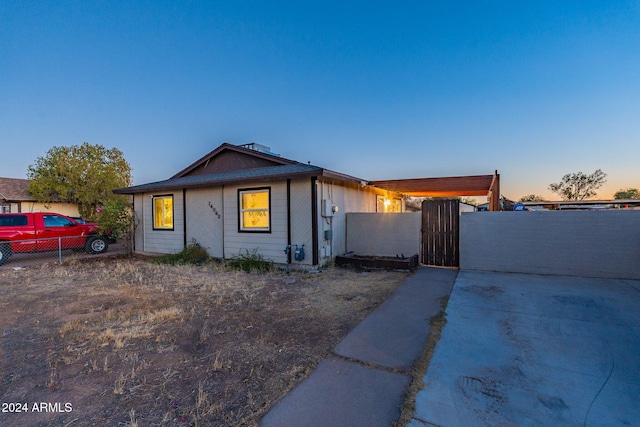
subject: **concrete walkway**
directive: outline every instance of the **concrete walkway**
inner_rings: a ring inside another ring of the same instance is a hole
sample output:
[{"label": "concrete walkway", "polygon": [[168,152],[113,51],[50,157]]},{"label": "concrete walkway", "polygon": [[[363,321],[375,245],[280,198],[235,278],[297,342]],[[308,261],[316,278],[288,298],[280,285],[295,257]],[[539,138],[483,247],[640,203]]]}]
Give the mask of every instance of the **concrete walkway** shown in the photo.
[{"label": "concrete walkway", "polygon": [[424,379],[425,387],[416,397],[416,410],[410,427],[440,426],[640,426],[640,281],[462,271],[458,276],[447,307],[447,322]]},{"label": "concrete walkway", "polygon": [[259,425],[265,427],[278,427],[297,426],[314,427],[377,426],[386,427],[397,421],[407,388],[411,380],[408,370],[423,350],[429,330],[429,319],[441,310],[441,297],[449,295],[458,272],[454,270],[421,267],[401,284],[391,296],[354,329],[334,350],[336,356],[322,361],[310,376],[286,396],[264,416]]}]

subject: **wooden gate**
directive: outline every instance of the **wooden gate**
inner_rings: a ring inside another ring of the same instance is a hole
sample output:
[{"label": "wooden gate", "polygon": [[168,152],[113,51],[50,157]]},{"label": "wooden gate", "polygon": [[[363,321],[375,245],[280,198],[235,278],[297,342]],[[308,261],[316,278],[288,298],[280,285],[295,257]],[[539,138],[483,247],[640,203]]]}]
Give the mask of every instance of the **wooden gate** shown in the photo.
[{"label": "wooden gate", "polygon": [[434,200],[425,200],[422,204],[422,264],[437,266],[459,267],[459,225],[460,211],[459,200],[455,199],[436,199]]}]

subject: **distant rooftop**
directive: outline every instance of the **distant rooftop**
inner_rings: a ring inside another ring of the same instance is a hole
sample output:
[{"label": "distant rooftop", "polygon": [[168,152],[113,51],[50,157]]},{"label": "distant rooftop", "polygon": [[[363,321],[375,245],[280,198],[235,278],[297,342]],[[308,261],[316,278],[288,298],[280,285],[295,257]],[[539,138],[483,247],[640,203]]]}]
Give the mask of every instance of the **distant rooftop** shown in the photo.
[{"label": "distant rooftop", "polygon": [[551,201],[529,202],[520,202],[528,208],[537,208],[554,210],[573,209],[610,209],[631,208],[640,207],[640,199],[613,199],[611,200],[593,200],[571,201]]},{"label": "distant rooftop", "polygon": [[29,201],[36,201],[29,194],[27,190],[30,182],[28,179],[8,178],[4,178],[0,177],[0,199],[8,202]]}]

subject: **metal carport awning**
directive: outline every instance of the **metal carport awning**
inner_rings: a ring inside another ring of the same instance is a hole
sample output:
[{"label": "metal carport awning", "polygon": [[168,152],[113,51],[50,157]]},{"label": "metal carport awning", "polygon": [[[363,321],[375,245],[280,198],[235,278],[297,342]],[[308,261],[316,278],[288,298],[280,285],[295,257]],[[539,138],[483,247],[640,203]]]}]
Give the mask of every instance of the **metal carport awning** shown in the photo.
[{"label": "metal carport awning", "polygon": [[500,211],[500,176],[496,170],[493,175],[458,176],[450,177],[428,178],[420,178],[370,181],[368,184],[385,190],[392,191],[415,197],[447,197],[470,196],[489,196],[489,206],[491,211]]}]

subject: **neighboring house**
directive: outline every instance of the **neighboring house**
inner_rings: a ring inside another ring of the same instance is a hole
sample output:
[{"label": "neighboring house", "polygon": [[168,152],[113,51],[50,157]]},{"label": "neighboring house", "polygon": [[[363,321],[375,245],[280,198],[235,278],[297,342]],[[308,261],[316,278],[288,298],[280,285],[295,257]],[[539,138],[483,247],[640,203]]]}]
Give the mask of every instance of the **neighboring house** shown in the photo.
[{"label": "neighboring house", "polygon": [[[210,256],[217,258],[230,258],[235,255],[254,251],[277,263],[287,263],[289,258],[284,249],[293,244],[289,262],[310,266],[322,265],[337,255],[346,253],[346,212],[404,212],[404,198],[401,194],[370,186],[361,179],[319,167],[290,160],[271,153],[268,148],[255,144],[240,146],[225,143],[167,180],[114,190],[118,194],[132,194],[138,226],[135,232],[134,251],[140,253],[172,253],[181,251],[186,245],[196,242],[207,250]],[[293,255],[296,248],[303,248],[305,252],[305,258],[297,261]]]},{"label": "neighboring house", "polygon": [[35,212],[53,212],[69,216],[78,216],[78,208],[76,204],[54,202],[45,204],[37,202],[34,198],[29,195],[28,190],[30,181],[28,179],[6,178],[0,178],[0,213]]}]

